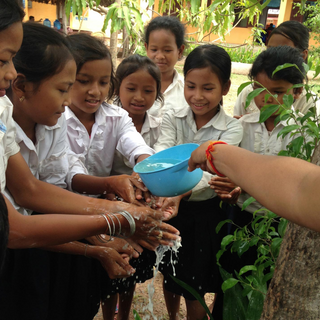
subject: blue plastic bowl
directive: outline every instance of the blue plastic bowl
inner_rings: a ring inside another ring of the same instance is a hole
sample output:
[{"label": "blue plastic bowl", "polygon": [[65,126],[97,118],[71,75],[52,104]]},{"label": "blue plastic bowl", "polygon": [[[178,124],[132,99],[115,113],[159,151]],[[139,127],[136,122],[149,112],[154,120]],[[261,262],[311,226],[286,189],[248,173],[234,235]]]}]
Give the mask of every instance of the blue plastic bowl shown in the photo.
[{"label": "blue plastic bowl", "polygon": [[188,143],[172,147],[157,153],[136,164],[133,170],[140,175],[143,182],[152,194],[156,196],[169,197],[180,195],[190,190],[198,184],[202,177],[203,173],[201,169],[197,169],[192,172],[187,171],[188,161],[192,152],[200,145],[192,143]]}]

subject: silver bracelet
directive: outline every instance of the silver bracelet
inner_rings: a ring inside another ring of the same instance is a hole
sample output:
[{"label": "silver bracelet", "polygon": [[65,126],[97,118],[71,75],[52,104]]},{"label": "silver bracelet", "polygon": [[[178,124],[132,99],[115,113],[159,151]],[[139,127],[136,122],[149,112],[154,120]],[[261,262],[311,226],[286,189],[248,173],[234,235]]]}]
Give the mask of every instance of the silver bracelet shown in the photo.
[{"label": "silver bracelet", "polygon": [[128,237],[132,236],[135,232],[136,228],[135,220],[134,219],[130,213],[126,211],[121,211],[117,213],[121,214],[128,222],[130,227],[130,234],[126,237]]},{"label": "silver bracelet", "polygon": [[108,219],[106,215],[104,214],[102,214],[103,217],[106,221],[108,225],[109,233],[110,236],[109,240],[106,240],[101,237],[101,235],[96,235],[96,239],[102,243],[107,243],[113,240],[112,236],[113,236],[111,229],[111,227]]},{"label": "silver bracelet", "polygon": [[119,229],[117,233],[117,235],[121,235],[121,223],[119,219],[114,213],[110,213],[111,217],[110,217],[112,220],[113,222],[113,217],[112,219],[113,216],[117,219],[118,223]]}]

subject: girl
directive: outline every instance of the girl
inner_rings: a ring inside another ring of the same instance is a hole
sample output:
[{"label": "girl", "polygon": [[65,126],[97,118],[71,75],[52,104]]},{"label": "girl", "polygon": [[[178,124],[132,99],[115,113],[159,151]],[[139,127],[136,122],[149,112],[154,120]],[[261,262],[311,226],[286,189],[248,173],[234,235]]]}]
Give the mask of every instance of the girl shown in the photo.
[{"label": "girl", "polygon": [[[185,81],[184,94],[188,104],[176,110],[169,110],[165,115],[162,123],[160,136],[154,147],[156,152],[176,145],[186,143],[202,143],[208,139],[228,141],[229,144],[238,145],[242,138],[242,128],[238,121],[226,115],[221,105],[222,97],[228,93],[230,87],[231,61],[229,55],[221,48],[214,45],[204,45],[197,48],[190,53],[185,61],[184,72]],[[222,313],[221,281],[215,255],[219,251],[222,234],[216,235],[215,228],[220,221],[225,219],[223,211],[219,207],[219,200],[209,187],[208,182],[213,175],[205,174],[203,178],[195,188],[184,196],[189,196],[189,201],[181,201],[178,216],[170,221],[172,225],[179,226],[182,238],[182,245],[178,254],[178,264],[175,265],[176,277],[190,285],[203,297],[206,292],[214,292],[218,293],[214,311],[216,318],[220,320]],[[173,273],[170,265],[163,267],[164,278],[164,293],[170,319],[178,319],[180,295],[184,296],[186,302],[188,319],[202,319],[205,315],[205,311],[198,301],[189,293],[176,284],[169,275]]]},{"label": "girl", "polygon": [[[11,98],[16,105],[14,115],[18,125],[19,136],[22,151],[35,175],[47,181],[57,181],[56,185],[65,179],[68,169],[67,148],[65,148],[66,138],[62,136],[65,125],[61,117],[64,108],[64,104],[68,104],[68,90],[74,80],[76,67],[74,61],[63,37],[52,30],[37,24],[24,24],[25,36],[21,51],[16,55],[15,62],[19,75],[12,85],[13,91]],[[68,314],[64,309],[67,305],[70,312],[73,305],[72,301],[67,299],[69,292],[58,287],[63,283],[67,284],[70,277],[66,271],[69,267],[61,261],[51,270],[42,264],[38,264],[32,257],[36,258],[39,256],[40,261],[50,262],[51,257],[42,258],[42,253],[28,251],[21,254],[12,252],[8,260],[1,284],[5,298],[0,299],[4,306],[0,308],[6,319],[22,317],[34,313],[30,318],[47,318],[47,312],[53,318],[63,319]],[[67,191],[61,192],[44,184],[47,190],[54,190],[50,194],[54,201],[49,201],[48,206],[55,202],[60,194],[61,207],[52,204],[62,210],[71,205],[73,198],[83,205],[82,196],[74,196]],[[83,244],[80,250],[78,245],[71,244],[78,253],[98,258],[108,268],[107,261],[110,257],[109,250],[89,247]],[[17,191],[12,179],[16,172],[22,171],[20,166],[13,171],[9,159],[8,189],[15,201]],[[75,308],[84,319],[92,318],[97,307],[93,303],[94,299],[88,295],[92,308],[84,308],[82,314],[79,306]],[[28,283],[24,286],[25,281],[32,281],[35,276],[34,284],[40,286],[36,291],[32,290]],[[115,233],[117,224],[119,231],[121,219],[113,225],[112,221],[106,217],[113,227],[110,232]],[[58,286],[53,288],[48,281],[49,278],[53,279],[52,272],[60,281],[51,281]],[[35,184],[26,174],[22,174],[22,186],[25,178]],[[48,298],[51,290],[58,292],[54,297]],[[11,279],[8,274],[16,274],[14,283]],[[21,308],[12,308],[17,300]],[[98,200],[92,202],[100,207],[97,211],[102,209]],[[76,269],[74,274],[80,274],[81,269]],[[22,288],[28,289],[28,294],[24,294]],[[23,263],[26,258],[30,259],[30,263]],[[47,265],[52,266],[59,259],[54,259],[53,263]],[[91,292],[84,287],[84,293]],[[37,304],[37,298],[44,303]],[[66,293],[66,297],[62,296],[61,291]],[[88,286],[95,284],[88,281]],[[60,266],[66,269],[59,271]],[[74,168],[70,166],[70,171],[74,171]],[[81,175],[87,177],[82,170]],[[35,203],[40,198],[38,194]],[[79,290],[79,296],[84,297]],[[95,267],[92,271],[88,274],[94,273]],[[58,277],[59,273],[65,277]],[[69,287],[77,288],[73,284]],[[51,304],[54,311],[50,311]],[[36,295],[37,290],[41,295]],[[35,292],[34,297],[30,292]],[[32,210],[38,210],[31,206]],[[47,207],[45,211],[50,212]],[[60,122],[56,125],[59,118]]]},{"label": "girl", "polygon": [[[282,23],[276,28],[272,32],[268,41],[267,47],[283,46],[288,45],[286,46],[294,47],[300,51],[301,55],[307,64],[308,57],[309,35],[309,31],[307,27],[297,21],[287,21]],[[234,108],[234,117],[239,118],[243,115],[249,113],[258,112],[259,110],[253,99],[247,108],[245,108],[246,99],[248,95],[252,90],[252,86],[248,86],[243,89],[237,98]],[[300,99],[295,100],[293,105],[295,109],[299,111],[304,114],[308,111],[307,110],[316,105],[318,110],[320,107],[320,103],[314,101],[313,97],[310,97],[307,101],[306,92],[304,89],[302,93],[299,98]]]},{"label": "girl", "polygon": [[[12,105],[5,95],[10,83],[17,75],[12,60],[21,46],[23,34],[22,29],[23,10],[16,1],[2,0],[0,14],[0,117],[1,121],[0,148],[2,152],[0,190],[4,191],[6,184],[6,173],[14,178],[12,185],[20,186],[16,195],[20,203],[32,208],[32,207],[52,213],[52,212],[78,214],[83,212],[83,208],[88,208],[87,215],[105,211],[105,206],[112,210],[109,202],[100,202],[95,204],[99,210],[95,209],[88,204],[85,197],[80,197],[42,183],[34,178],[19,152],[19,147],[15,141],[15,135],[14,124],[12,120]],[[4,234],[0,232],[3,239],[2,249],[7,242],[9,247],[16,248],[39,247],[61,243],[102,232],[106,227],[106,221],[102,215],[90,216],[66,216],[62,215],[40,216],[23,216],[14,209],[10,202],[5,199],[2,203],[2,214],[6,223],[8,211],[10,226],[9,236],[7,232],[8,228],[4,226]],[[122,225],[122,230],[126,229],[128,233],[130,228],[124,217],[118,216]],[[115,221],[116,231],[121,226]],[[6,171],[8,163],[12,169]],[[63,202],[56,202],[57,197]],[[16,181],[19,176],[19,185]]]},{"label": "girl", "polygon": [[[128,112],[137,130],[142,136],[147,144],[152,147],[157,140],[160,132],[160,119],[149,114],[148,111],[152,106],[156,99],[162,101],[161,86],[161,76],[159,68],[147,57],[136,55],[132,55],[121,62],[117,69],[116,76],[117,84],[115,90],[116,97],[115,102]],[[108,297],[102,304],[102,308],[107,319],[113,319],[117,297],[116,292],[120,293],[119,300],[119,308],[117,319],[128,319],[136,282],[142,283],[153,276],[153,268],[155,261],[155,253],[145,249],[139,258],[134,260],[133,265],[136,270],[135,276],[129,278],[125,281],[113,281],[112,284],[106,285],[107,292],[104,295]],[[126,165],[126,160],[117,150],[112,169],[112,174],[132,174],[132,169]],[[175,206],[172,202],[171,206]],[[166,201],[171,201],[167,198]]]},{"label": "girl", "polygon": [[183,79],[174,68],[175,65],[179,59],[181,59],[185,46],[184,42],[185,28],[176,17],[166,16],[160,16],[153,19],[146,28],[145,33],[145,47],[147,52],[147,56],[159,67],[161,74],[161,92],[163,93],[164,101],[156,101],[155,103],[149,111],[149,114],[162,118],[163,116],[168,110],[177,108],[185,103],[183,92]]}]

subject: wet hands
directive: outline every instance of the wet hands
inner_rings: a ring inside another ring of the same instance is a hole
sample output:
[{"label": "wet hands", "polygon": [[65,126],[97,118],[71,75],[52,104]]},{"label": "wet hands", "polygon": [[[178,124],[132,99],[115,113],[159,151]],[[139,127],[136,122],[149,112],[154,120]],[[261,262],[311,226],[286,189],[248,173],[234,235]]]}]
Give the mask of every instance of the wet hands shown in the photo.
[{"label": "wet hands", "polygon": [[167,221],[171,219],[177,215],[178,213],[179,206],[180,202],[183,197],[183,194],[182,196],[170,197],[158,197],[157,196],[155,205],[157,209],[163,212],[163,221]]},{"label": "wet hands", "polygon": [[149,194],[147,189],[139,177],[135,175],[130,176],[128,175],[121,175],[117,176],[111,176],[106,178],[106,194],[107,194],[106,198],[109,200],[115,200],[116,196],[120,197],[126,202],[135,204],[139,206],[143,206],[139,201],[142,197],[142,193],[147,200],[149,199],[148,193]]},{"label": "wet hands", "polygon": [[229,178],[225,177],[221,177],[215,176],[209,181],[210,188],[214,190],[221,199],[222,200],[230,204],[236,204],[241,193],[241,188],[233,183]]},{"label": "wet hands", "polygon": [[120,255],[115,249],[109,247],[101,246],[91,246],[92,253],[87,255],[99,260],[103,267],[107,272],[109,277],[112,279],[128,277],[135,273],[135,269],[129,264],[129,257]]}]

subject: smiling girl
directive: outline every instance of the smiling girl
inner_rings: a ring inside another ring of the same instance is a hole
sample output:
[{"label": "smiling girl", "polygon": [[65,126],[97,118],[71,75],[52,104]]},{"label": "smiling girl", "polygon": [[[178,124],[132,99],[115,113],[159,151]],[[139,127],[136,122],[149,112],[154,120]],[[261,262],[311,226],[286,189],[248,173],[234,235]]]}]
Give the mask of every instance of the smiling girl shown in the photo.
[{"label": "smiling girl", "polygon": [[[185,79],[184,94],[187,104],[177,109],[171,109],[164,116],[158,141],[154,147],[157,152],[176,145],[187,143],[202,143],[208,140],[222,140],[234,145],[238,145],[242,138],[242,128],[238,121],[226,115],[221,104],[223,96],[227,94],[230,87],[231,61],[229,55],[220,47],[213,45],[204,45],[198,47],[191,52],[186,59],[184,67],[184,75]],[[195,188],[186,194],[180,204],[179,212],[176,218],[169,220],[171,224],[179,227],[182,239],[182,246],[179,250],[178,257],[178,262],[175,266],[176,277],[190,285],[203,297],[206,292],[214,292],[218,293],[214,311],[214,318],[221,319],[222,306],[221,281],[218,267],[216,263],[216,254],[220,248],[220,244],[223,234],[216,234],[215,228],[220,221],[225,219],[224,213],[219,206],[220,201],[208,184],[212,175],[204,174],[203,178]],[[162,270],[164,274],[164,291],[166,303],[170,319],[178,320],[180,295],[184,296],[186,302],[188,319],[202,319],[205,315],[205,311],[198,301],[187,291],[175,283],[169,275],[173,273],[169,257],[167,257],[167,263]]]}]

